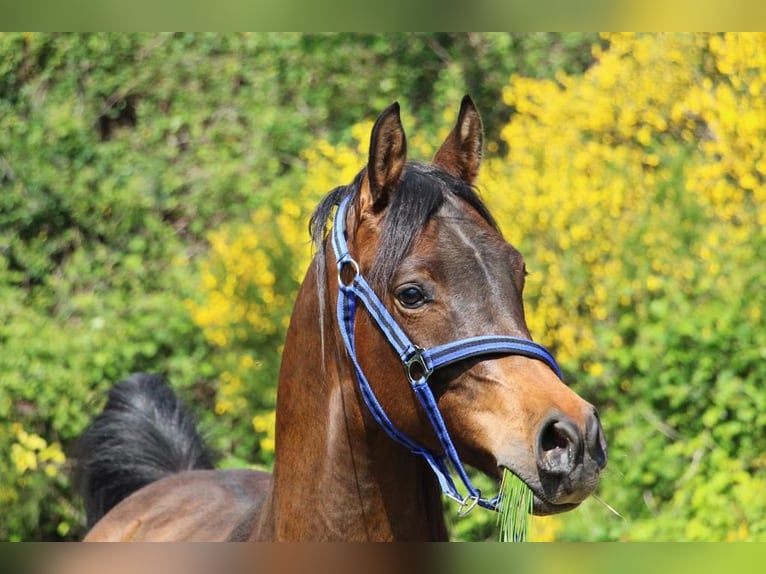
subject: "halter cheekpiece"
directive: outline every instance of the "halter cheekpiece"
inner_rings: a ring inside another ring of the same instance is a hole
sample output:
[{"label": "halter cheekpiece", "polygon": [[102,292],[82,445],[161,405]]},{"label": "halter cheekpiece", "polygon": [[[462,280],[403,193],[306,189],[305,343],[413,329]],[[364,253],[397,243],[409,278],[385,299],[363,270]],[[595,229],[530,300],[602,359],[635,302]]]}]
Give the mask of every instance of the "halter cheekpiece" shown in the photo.
[{"label": "halter cheekpiece", "polygon": [[[428,382],[430,375],[439,368],[473,357],[484,355],[520,355],[539,360],[548,365],[562,379],[561,371],[555,360],[545,347],[530,340],[504,335],[472,337],[425,349],[414,344],[399,326],[365,279],[358,265],[349,252],[346,233],[346,214],[352,196],[346,196],[336,211],[332,233],[332,243],[338,270],[339,293],[337,305],[337,317],[344,344],[353,364],[358,384],[367,407],[377,422],[391,438],[425,459],[435,474],[444,494],[460,504],[458,515],[465,515],[477,505],[496,511],[500,495],[488,500],[472,484],[454,446]],[[432,424],[444,453],[435,453],[414,441],[395,427],[379,403],[361,367],[356,353],[355,334],[355,315],[359,302],[363,305],[400,358],[406,377]],[[465,496],[458,491],[450,473],[449,466],[456,472],[467,491]]]}]

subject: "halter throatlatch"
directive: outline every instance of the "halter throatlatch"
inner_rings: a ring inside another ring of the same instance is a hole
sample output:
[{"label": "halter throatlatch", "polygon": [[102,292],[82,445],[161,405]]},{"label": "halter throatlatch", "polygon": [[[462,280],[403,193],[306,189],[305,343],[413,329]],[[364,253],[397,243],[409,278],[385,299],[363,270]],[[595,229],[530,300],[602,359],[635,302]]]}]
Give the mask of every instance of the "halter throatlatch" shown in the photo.
[{"label": "halter throatlatch", "polygon": [[[341,202],[336,213],[332,233],[332,243],[338,267],[339,291],[337,307],[337,317],[344,344],[353,364],[358,384],[367,407],[377,422],[391,438],[425,459],[435,474],[444,494],[460,504],[458,515],[465,515],[477,505],[496,511],[500,495],[490,499],[482,497],[481,492],[473,486],[454,446],[428,382],[429,377],[436,369],[476,356],[505,354],[526,356],[544,362],[563,380],[562,373],[555,360],[545,347],[526,339],[501,335],[472,337],[426,349],[416,346],[402,330],[362,275],[358,263],[350,256],[346,235],[346,214],[350,199],[350,195]],[[399,357],[412,389],[423,407],[445,454],[437,454],[414,441],[394,426],[378,401],[361,367],[356,353],[355,334],[355,317],[357,305],[361,302]],[[448,466],[456,472],[467,491],[465,497],[457,490]]]}]

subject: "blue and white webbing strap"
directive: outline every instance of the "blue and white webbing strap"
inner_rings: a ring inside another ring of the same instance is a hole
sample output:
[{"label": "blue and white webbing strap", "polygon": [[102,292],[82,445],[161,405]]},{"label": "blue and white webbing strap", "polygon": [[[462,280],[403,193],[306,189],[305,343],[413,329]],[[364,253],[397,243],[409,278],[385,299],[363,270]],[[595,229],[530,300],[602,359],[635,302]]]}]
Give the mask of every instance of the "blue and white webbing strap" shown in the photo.
[{"label": "blue and white webbing strap", "polygon": [[[345,221],[350,197],[346,197],[341,203],[336,214],[332,234],[332,242],[338,268],[339,294],[337,308],[337,318],[346,349],[350,357],[363,398],[374,419],[391,438],[426,460],[434,472],[445,495],[459,502],[461,515],[478,505],[495,510],[500,496],[486,500],[472,484],[455,448],[428,382],[429,376],[437,369],[472,357],[491,355],[520,355],[543,361],[562,379],[562,373],[555,360],[545,347],[526,339],[502,335],[480,336],[464,339],[427,349],[423,349],[414,344],[399,326],[360,272],[358,264],[350,255],[346,238]],[[411,386],[426,413],[444,452],[441,456],[415,442],[395,427],[378,401],[358,361],[354,336],[357,301],[361,302],[399,357]],[[468,493],[465,497],[457,489],[450,473],[447,461],[457,474]],[[349,268],[355,276],[344,278],[344,270],[349,275]]]}]

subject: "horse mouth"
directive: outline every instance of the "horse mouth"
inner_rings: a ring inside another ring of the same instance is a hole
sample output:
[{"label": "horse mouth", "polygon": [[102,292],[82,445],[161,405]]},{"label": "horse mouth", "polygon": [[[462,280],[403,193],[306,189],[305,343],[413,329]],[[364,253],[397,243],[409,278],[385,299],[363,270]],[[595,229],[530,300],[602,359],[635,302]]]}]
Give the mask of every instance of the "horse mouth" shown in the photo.
[{"label": "horse mouth", "polygon": [[544,516],[562,513],[570,511],[578,507],[580,503],[574,503],[554,504],[540,498],[535,494],[534,499],[533,514],[537,516]]},{"label": "horse mouth", "polygon": [[528,480],[524,478],[509,468],[504,466],[500,466],[499,471],[498,486],[502,480],[503,470],[506,469],[518,478],[532,491],[533,497],[533,510],[532,514],[538,516],[544,516],[558,514],[570,511],[578,507],[582,502],[575,502],[555,503],[547,499],[538,486],[531,485]]}]

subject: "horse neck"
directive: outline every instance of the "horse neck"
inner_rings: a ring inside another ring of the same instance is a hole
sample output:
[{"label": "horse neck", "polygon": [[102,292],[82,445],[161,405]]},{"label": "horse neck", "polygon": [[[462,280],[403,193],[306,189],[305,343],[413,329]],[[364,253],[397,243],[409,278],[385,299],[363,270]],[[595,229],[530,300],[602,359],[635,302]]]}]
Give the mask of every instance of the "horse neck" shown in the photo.
[{"label": "horse neck", "polygon": [[318,327],[319,307],[315,262],[310,269],[298,295],[287,336],[279,378],[276,424],[276,453],[272,491],[264,510],[260,531],[253,536],[288,540],[439,540],[447,538],[438,484],[425,462],[391,440],[377,427],[361,403],[349,360],[338,336],[334,310],[335,293],[326,293],[323,338]]}]

